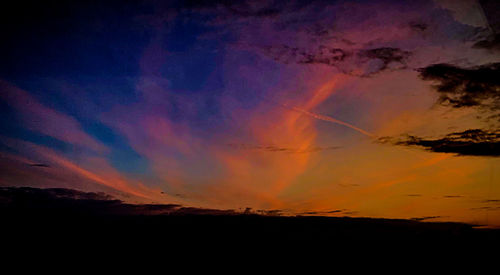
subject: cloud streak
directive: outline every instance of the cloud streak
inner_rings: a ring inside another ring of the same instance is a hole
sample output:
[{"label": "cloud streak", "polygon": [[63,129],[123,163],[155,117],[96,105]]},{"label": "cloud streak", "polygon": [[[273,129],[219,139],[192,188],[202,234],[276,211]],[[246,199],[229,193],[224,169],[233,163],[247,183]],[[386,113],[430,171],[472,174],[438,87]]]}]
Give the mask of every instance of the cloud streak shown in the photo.
[{"label": "cloud streak", "polygon": [[324,151],[335,150],[341,148],[337,146],[321,147],[314,147],[303,149],[292,148],[284,147],[280,147],[273,145],[266,145],[268,146],[261,145],[243,144],[239,144],[229,143],[228,146],[235,149],[240,150],[260,150],[270,152],[279,152],[292,154],[301,153],[310,153]]},{"label": "cloud streak", "polygon": [[85,132],[79,122],[75,119],[68,115],[47,107],[43,105],[27,92],[16,87],[5,81],[0,80],[0,99],[4,100],[8,105],[14,108],[22,121],[24,126],[31,130],[57,139],[72,145],[80,146],[98,152],[105,152],[109,149],[103,144]]},{"label": "cloud streak", "polygon": [[500,132],[496,131],[490,131],[479,129],[472,129],[461,132],[456,132],[448,134],[441,138],[432,139],[428,138],[424,138],[408,135],[400,138],[386,137],[382,137],[378,139],[378,142],[392,144],[402,146],[413,146],[422,148],[429,151],[441,153],[453,153],[460,156],[472,156],[495,157],[500,156]]}]

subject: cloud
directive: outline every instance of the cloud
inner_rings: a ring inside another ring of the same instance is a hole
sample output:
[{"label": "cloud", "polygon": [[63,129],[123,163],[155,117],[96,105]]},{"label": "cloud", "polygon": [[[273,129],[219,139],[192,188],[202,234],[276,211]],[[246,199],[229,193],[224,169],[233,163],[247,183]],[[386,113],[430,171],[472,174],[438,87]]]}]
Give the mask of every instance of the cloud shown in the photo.
[{"label": "cloud", "polygon": [[500,199],[490,199],[482,201],[484,203],[500,203]]},{"label": "cloud", "polygon": [[358,187],[361,185],[354,183],[339,183],[338,186],[343,187]]},{"label": "cloud", "polygon": [[500,210],[500,206],[498,207],[492,207],[486,206],[484,207],[470,208],[470,210],[480,210],[491,211],[495,211]]},{"label": "cloud", "polygon": [[189,10],[208,10],[231,14],[236,17],[256,17],[258,18],[273,17],[281,13],[286,3],[280,1],[276,2],[272,1],[242,1],[220,0],[210,0],[206,1],[194,0],[190,0],[186,1],[183,1],[183,8]]},{"label": "cloud", "polygon": [[[463,40],[475,32],[478,27],[467,24],[453,17],[454,11],[444,8],[430,0],[424,0],[403,4],[399,1],[358,2],[353,1],[190,1],[185,4],[184,10],[195,13],[209,14],[207,24],[218,28],[218,34],[233,34],[236,39],[230,49],[241,49],[247,52],[254,52],[283,64],[296,64],[312,67],[326,66],[335,68],[338,72],[359,77],[370,77],[382,72],[406,69],[415,61],[420,66],[428,61],[421,62],[424,55],[427,60],[436,60],[425,53],[425,48],[438,46],[448,49],[450,44],[455,42],[463,44]],[[471,13],[471,8],[462,10]],[[441,58],[449,59],[442,54]]]},{"label": "cloud", "polygon": [[34,167],[40,167],[47,168],[51,167],[50,165],[41,163],[35,163],[33,164],[28,164],[29,166]]},{"label": "cloud", "polygon": [[500,4],[495,0],[480,0],[479,2],[482,7],[482,11],[484,14],[485,19],[488,21],[488,25],[492,30],[493,31],[498,33],[500,30]]},{"label": "cloud", "polygon": [[423,221],[433,219],[442,218],[442,216],[426,216],[424,217],[419,217],[411,218],[411,220],[418,221]]},{"label": "cloud", "polygon": [[273,145],[262,145],[242,144],[244,143],[239,144],[229,143],[228,146],[235,149],[242,150],[258,150],[270,152],[275,152],[292,153],[290,154],[299,153],[309,153],[322,151],[335,150],[341,148],[337,146],[322,147],[315,146],[308,148],[303,149],[295,148],[284,147],[280,147]]},{"label": "cloud", "polygon": [[379,72],[388,69],[391,64],[396,63],[400,63],[398,64],[402,66],[399,68],[406,68],[406,62],[411,54],[409,51],[402,50],[398,48],[386,47],[381,48],[376,48],[362,51],[358,54],[369,59],[377,59],[383,62],[381,66],[375,71]]},{"label": "cloud", "polygon": [[421,22],[416,21],[418,22],[411,22],[408,24],[410,28],[416,31],[422,32],[426,31],[429,27],[428,24]]},{"label": "cloud", "polygon": [[281,13],[283,7],[279,7],[275,2],[265,1],[257,1],[253,3],[249,2],[220,1],[224,7],[231,13],[236,16],[243,17],[272,17],[276,16]]},{"label": "cloud", "polygon": [[211,209],[192,207],[181,207],[170,213],[172,215],[233,215],[238,214],[233,210],[227,210]]},{"label": "cloud", "polygon": [[[400,1],[367,2],[339,1],[309,1],[305,4],[298,1],[288,1],[284,3],[272,1],[244,1],[236,6],[243,12],[231,12],[232,8],[211,8],[217,23],[212,24],[225,27],[225,31],[235,33],[238,38],[234,44],[246,51],[255,51],[282,64],[295,64],[318,67],[318,65],[333,67],[339,72],[353,76],[370,77],[382,72],[408,69],[410,61],[422,64],[422,57],[427,55],[423,49],[436,46],[448,47],[451,41],[463,44],[463,40],[475,33],[478,27],[466,24],[454,18],[451,10],[440,7],[433,1],[422,0],[403,5]],[[227,4],[219,4],[218,7],[225,7]],[[424,59],[434,60],[431,56]]]},{"label": "cloud", "polygon": [[355,49],[343,48],[320,45],[316,47],[312,46],[308,48],[292,47],[285,45],[280,46],[270,46],[262,47],[264,54],[279,62],[287,64],[291,63],[309,65],[326,65],[334,67],[343,73],[356,76],[365,77],[372,76],[383,71],[390,70],[403,69],[407,68],[407,62],[412,53],[398,48],[388,47],[384,47],[364,49]]},{"label": "cloud", "polygon": [[391,137],[382,137],[378,139],[378,142],[404,146],[414,146],[423,148],[429,151],[443,153],[452,153],[463,156],[481,156],[496,157],[500,156],[500,131],[490,131],[479,129],[471,129],[461,132],[450,133],[441,138],[431,139],[408,135],[397,138]]},{"label": "cloud", "polygon": [[23,121],[23,126],[31,130],[62,141],[72,145],[80,146],[98,152],[105,152],[109,149],[103,144],[85,132],[79,122],[74,118],[68,115],[47,107],[42,104],[27,92],[16,87],[5,81],[0,80],[0,100],[4,100],[6,103],[17,111],[19,118]]},{"label": "cloud", "polygon": [[500,34],[495,34],[489,36],[484,39],[477,41],[473,46],[474,48],[483,49],[494,51],[500,51]]},{"label": "cloud", "polygon": [[455,108],[478,107],[484,108],[493,111],[500,110],[500,63],[492,63],[478,66],[462,68],[451,64],[439,63],[441,64],[435,64],[419,69],[421,79],[436,82],[433,86],[435,90],[440,94],[439,103],[443,105]]},{"label": "cloud", "polygon": [[353,54],[340,48],[333,48],[321,45],[316,48],[306,48],[292,47],[285,45],[278,46],[269,46],[261,47],[264,53],[275,60],[286,64],[290,63],[305,64],[323,64],[333,66],[337,65],[351,55]]},{"label": "cloud", "polygon": [[355,212],[351,212],[346,209],[335,209],[337,210],[321,211],[307,211],[299,213],[296,214],[300,215],[325,215],[341,213],[353,213]]},{"label": "cloud", "polygon": [[[86,154],[80,151],[78,161],[73,160],[70,154],[65,154],[58,150],[41,145],[17,139],[8,138],[0,136],[0,144],[17,153],[0,153],[0,181],[3,185],[20,186],[26,185],[33,186],[70,187],[103,191],[118,194],[123,197],[128,196],[134,200],[145,201],[157,200],[160,196],[158,189],[145,186],[140,180],[133,178],[121,173],[112,166],[106,157],[93,154]],[[29,166],[30,163],[36,166]],[[34,167],[44,169],[34,169]]]}]

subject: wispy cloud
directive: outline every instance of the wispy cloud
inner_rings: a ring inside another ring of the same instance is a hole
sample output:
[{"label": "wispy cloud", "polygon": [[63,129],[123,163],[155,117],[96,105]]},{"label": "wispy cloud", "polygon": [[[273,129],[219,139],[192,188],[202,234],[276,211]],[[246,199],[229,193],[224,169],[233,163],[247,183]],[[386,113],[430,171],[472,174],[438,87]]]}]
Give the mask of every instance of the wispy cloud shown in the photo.
[{"label": "wispy cloud", "polygon": [[22,121],[24,126],[31,130],[57,139],[72,145],[80,146],[98,152],[104,152],[109,149],[98,140],[86,133],[78,121],[72,117],[68,115],[47,107],[40,103],[32,96],[27,92],[16,87],[0,79],[0,99],[4,100],[8,105],[14,107]]},{"label": "wispy cloud", "polygon": [[269,145],[265,146],[265,145],[239,144],[229,143],[228,146],[235,149],[242,150],[260,150],[270,152],[278,152],[294,154],[295,153],[310,153],[324,151],[335,150],[341,148],[338,146],[321,147],[317,146],[303,149],[284,147],[280,147],[273,145]]},{"label": "wispy cloud", "polygon": [[[154,188],[147,187],[139,181],[130,179],[120,173],[113,167],[109,164],[108,160],[104,157],[93,154],[80,154],[78,162],[73,160],[61,152],[44,146],[21,140],[6,138],[1,138],[0,141],[3,146],[7,146],[18,154],[2,154],[0,159],[3,167],[0,179],[6,184],[14,186],[21,186],[25,185],[34,186],[42,186],[46,185],[54,187],[66,187],[70,186],[82,188],[86,187],[90,189],[99,189],[105,191],[111,190],[115,193],[127,194],[143,201],[159,199],[160,191]],[[39,163],[32,163],[35,161],[42,161]]]}]

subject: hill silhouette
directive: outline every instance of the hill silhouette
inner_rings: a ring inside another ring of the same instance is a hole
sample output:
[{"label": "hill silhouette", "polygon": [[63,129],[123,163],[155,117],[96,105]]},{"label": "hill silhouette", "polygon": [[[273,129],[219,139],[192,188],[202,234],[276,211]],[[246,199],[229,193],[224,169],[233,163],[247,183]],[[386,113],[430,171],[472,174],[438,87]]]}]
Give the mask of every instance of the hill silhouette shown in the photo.
[{"label": "hill silhouette", "polygon": [[371,240],[375,239],[394,240],[476,240],[481,241],[500,240],[500,230],[476,228],[470,224],[447,222],[424,222],[416,220],[359,218],[341,217],[260,215],[254,213],[187,207],[174,204],[128,204],[103,193],[91,193],[59,188],[48,189],[3,187],[0,191],[0,213],[3,225],[2,230],[4,236],[11,236],[10,240],[38,240],[43,239],[58,242],[69,240],[73,242],[126,242],[132,240],[172,243],[193,242],[232,242],[241,243],[257,241],[301,241],[326,243],[350,240]]}]

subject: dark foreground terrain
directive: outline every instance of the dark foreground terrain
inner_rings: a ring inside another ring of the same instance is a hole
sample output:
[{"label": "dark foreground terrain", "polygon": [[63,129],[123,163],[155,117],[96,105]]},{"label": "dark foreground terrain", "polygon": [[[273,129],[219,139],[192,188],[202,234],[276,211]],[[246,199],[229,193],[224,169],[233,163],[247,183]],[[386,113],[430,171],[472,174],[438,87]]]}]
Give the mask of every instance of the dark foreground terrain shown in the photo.
[{"label": "dark foreground terrain", "polygon": [[233,211],[228,211],[181,207],[177,205],[139,205],[127,204],[101,193],[87,193],[65,189],[9,188],[0,188],[0,214],[2,221],[1,232],[3,239],[13,243],[22,242],[69,243],[73,245],[95,243],[108,245],[114,243],[126,245],[130,242],[176,244],[206,242],[240,244],[258,242],[300,241],[310,243],[335,243],[340,241],[379,240],[468,240],[481,243],[489,243],[500,240],[500,231],[491,229],[478,229],[469,224],[422,222],[411,220],[398,220],[342,217],[338,218],[297,216],[292,217],[238,213]]}]

